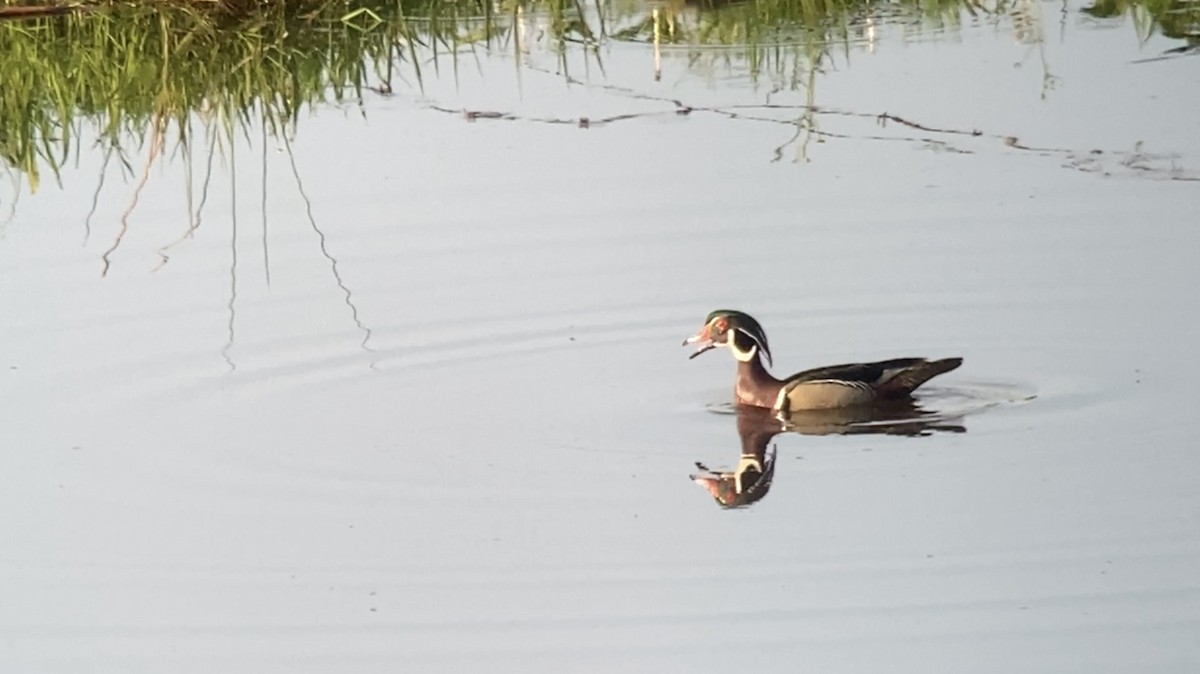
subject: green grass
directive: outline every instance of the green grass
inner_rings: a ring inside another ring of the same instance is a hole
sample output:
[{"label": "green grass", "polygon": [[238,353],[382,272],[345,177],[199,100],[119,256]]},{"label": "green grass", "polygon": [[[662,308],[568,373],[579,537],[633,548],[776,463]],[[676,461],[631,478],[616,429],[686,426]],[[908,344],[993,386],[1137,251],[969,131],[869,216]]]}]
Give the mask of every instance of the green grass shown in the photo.
[{"label": "green grass", "polygon": [[[359,102],[368,86],[387,90],[421,86],[425,78],[458,71],[460,56],[479,48],[520,56],[519,32],[514,29],[520,16],[535,16],[546,32],[544,43],[564,56],[571,49],[596,50],[605,42],[624,41],[687,49],[694,68],[712,67],[714,61],[738,59],[753,78],[766,71],[792,73],[791,87],[804,87],[828,50],[862,37],[868,20],[901,17],[941,27],[956,27],[968,16],[1001,16],[1012,10],[1008,0],[870,0],[776,0],[672,2],[650,6],[634,0],[392,0],[313,1],[309,0],[195,0],[110,3],[82,13],[0,22],[0,162],[18,171],[34,191],[47,172],[57,179],[61,168],[80,152],[78,138],[96,136],[133,172],[127,153],[132,138],[139,149],[152,142],[177,144],[188,150],[197,119],[208,135],[218,132],[228,140],[261,121],[272,135],[293,132],[302,109],[326,102]],[[1170,35],[1196,41],[1200,2],[1181,0],[1106,0],[1086,10],[1097,17],[1129,12]]]},{"label": "green grass", "polygon": [[360,100],[370,82],[392,82],[395,68],[406,68],[418,83],[422,75],[417,53],[442,46],[442,53],[491,36],[463,16],[475,17],[481,10],[480,3],[426,3],[411,19],[400,2],[382,2],[347,10],[346,4],[293,2],[226,4],[203,2],[114,5],[110,8],[64,16],[0,22],[0,159],[25,174],[34,190],[45,167],[55,174],[77,149],[80,124],[94,125],[106,143],[117,145],[131,136],[145,141],[152,129],[179,128],[178,143],[188,144],[189,120],[193,115],[232,134],[252,118],[261,118],[275,135],[293,125],[302,108],[326,101]]},{"label": "green grass", "polygon": [[1111,18],[1128,14],[1132,16],[1142,38],[1145,39],[1155,32],[1160,32],[1166,37],[1183,40],[1190,46],[1200,45],[1200,0],[1101,0],[1084,9],[1087,14],[1099,18]]}]

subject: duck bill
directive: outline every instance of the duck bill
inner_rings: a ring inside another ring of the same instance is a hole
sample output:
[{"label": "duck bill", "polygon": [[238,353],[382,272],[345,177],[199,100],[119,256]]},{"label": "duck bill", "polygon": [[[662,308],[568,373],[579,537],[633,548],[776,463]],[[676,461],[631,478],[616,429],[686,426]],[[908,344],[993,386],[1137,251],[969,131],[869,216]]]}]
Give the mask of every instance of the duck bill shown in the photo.
[{"label": "duck bill", "polygon": [[693,482],[708,491],[711,496],[718,499],[722,499],[722,482],[720,478],[712,475],[691,475],[690,478]]},{"label": "duck bill", "polygon": [[710,472],[710,473],[689,476],[693,482],[706,490],[712,498],[722,505],[727,507],[737,502],[738,496],[732,487],[730,480],[723,477],[719,474]]},{"label": "duck bill", "polygon": [[706,325],[700,332],[684,340],[682,345],[685,346],[692,344],[699,344],[697,350],[690,355],[688,359],[692,359],[707,351],[716,348],[716,345],[712,339],[709,326]]}]

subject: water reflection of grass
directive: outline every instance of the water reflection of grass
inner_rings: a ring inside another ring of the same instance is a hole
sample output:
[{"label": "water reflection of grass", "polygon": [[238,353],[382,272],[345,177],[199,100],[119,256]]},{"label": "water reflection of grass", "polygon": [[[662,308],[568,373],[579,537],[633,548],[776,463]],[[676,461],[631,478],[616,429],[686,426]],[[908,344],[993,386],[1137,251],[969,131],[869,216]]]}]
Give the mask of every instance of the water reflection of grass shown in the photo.
[{"label": "water reflection of grass", "polygon": [[1200,0],[1099,0],[1083,10],[1096,18],[1110,18],[1127,14],[1131,15],[1142,39],[1146,39],[1157,30],[1167,37],[1184,40],[1191,46],[1200,45]]},{"label": "water reflection of grass", "polygon": [[879,2],[868,0],[756,0],[752,2],[729,2],[718,0],[703,0],[694,3],[674,0],[665,5],[661,15],[634,16],[642,20],[614,31],[611,35],[617,39],[700,46],[748,45],[758,47],[773,47],[779,45],[809,45],[857,39],[874,20],[898,17],[925,20],[937,25],[958,24],[961,11],[996,13],[1005,11],[1005,0],[994,3],[966,2],[962,0],[900,0],[896,2]]},{"label": "water reflection of grass", "polygon": [[[535,38],[543,48],[564,54],[571,49],[593,50],[606,41],[643,42],[661,48],[687,47],[691,67],[703,70],[735,60],[750,78],[769,70],[782,86],[805,88],[811,84],[811,72],[833,45],[870,40],[879,21],[956,26],[967,16],[999,16],[1015,11],[1008,0],[892,0],[754,0],[746,2],[669,0],[651,5],[635,0],[362,0],[351,2],[225,0],[217,2],[177,2],[116,5],[76,14],[0,23],[0,161],[20,172],[35,190],[43,171],[54,173],[76,152],[85,123],[132,173],[126,151],[133,138],[140,148],[157,134],[170,132],[170,141],[189,146],[194,121],[223,132],[227,138],[258,119],[276,136],[294,124],[300,110],[315,103],[358,101],[369,86],[385,94],[405,83],[417,89],[430,73],[457,72],[460,55],[482,47],[520,57]],[[1168,34],[1195,41],[1200,3],[1193,0],[1102,0],[1087,10],[1100,17],[1127,11],[1145,17]]]},{"label": "water reflection of grass", "polygon": [[282,3],[248,13],[201,11],[188,6],[154,4],[52,18],[0,24],[0,82],[5,93],[0,98],[0,157],[26,174],[35,189],[42,163],[55,172],[73,151],[83,119],[97,125],[104,140],[117,146],[128,133],[142,139],[165,122],[175,122],[180,142],[187,143],[188,119],[194,114],[232,131],[238,120],[260,115],[276,131],[285,126],[305,104],[360,94],[369,62],[388,63],[405,57],[394,50],[415,40],[416,31],[403,20],[391,20],[380,30],[363,29],[360,16],[327,16],[331,9],[305,13],[300,5]]},{"label": "water reflection of grass", "polygon": [[[252,118],[261,118],[275,136],[294,122],[301,108],[317,103],[361,100],[365,88],[376,82],[384,94],[400,79],[420,87],[426,69],[457,68],[460,51],[477,43],[505,42],[519,6],[507,14],[497,14],[490,3],[473,0],[384,0],[350,3],[307,1],[256,2],[229,0],[225,2],[175,2],[117,5],[84,12],[0,24],[0,161],[24,174],[35,191],[45,168],[54,173],[77,151],[82,123],[98,129],[103,143],[114,148],[126,167],[133,171],[124,151],[132,136],[141,145],[160,127],[178,128],[177,142],[188,145],[192,120],[224,129],[227,137]],[[552,0],[555,11],[546,12],[553,30],[562,38],[574,35],[591,38],[590,28],[578,21],[574,3]]]},{"label": "water reflection of grass", "polygon": [[[325,101],[357,101],[372,84],[383,94],[405,82],[417,88],[430,72],[457,71],[461,54],[480,45],[520,57],[532,39],[560,55],[573,48],[593,49],[607,39],[740,46],[754,75],[769,60],[812,60],[830,39],[847,37],[846,28],[860,16],[887,6],[865,0],[760,0],[754,3],[667,4],[650,10],[639,2],[587,0],[512,0],[496,3],[479,0],[372,0],[352,3],[227,0],[223,3],[191,2],[118,5],[70,15],[0,23],[0,160],[22,173],[35,191],[47,168],[57,179],[59,169],[77,151],[84,123],[93,128],[131,174],[135,163],[125,153],[133,138],[139,147],[172,128],[170,140],[188,146],[195,120],[228,136],[258,117],[275,136],[294,123],[301,108]],[[940,11],[955,11],[962,0],[932,0]],[[901,0],[916,8],[922,0]]]}]

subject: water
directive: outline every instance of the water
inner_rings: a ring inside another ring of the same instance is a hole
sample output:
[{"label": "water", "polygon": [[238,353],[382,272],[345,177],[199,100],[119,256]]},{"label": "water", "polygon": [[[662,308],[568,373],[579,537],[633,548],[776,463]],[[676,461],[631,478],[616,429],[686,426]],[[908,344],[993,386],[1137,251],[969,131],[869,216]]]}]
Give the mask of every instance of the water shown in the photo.
[{"label": "water", "polygon": [[[1138,34],[1128,19],[1088,19],[1079,6],[1038,5],[1034,29],[1008,18],[943,26],[884,16],[825,60],[820,73],[768,68],[752,79],[738,51],[662,46],[639,40],[603,43],[603,71],[576,46],[565,57],[576,85],[564,81],[558,55],[533,41],[520,62],[499,48],[412,87],[303,113],[287,146],[255,126],[218,154],[198,228],[160,255],[194,225],[206,155],[194,151],[189,204],[184,155],[167,153],[156,162],[123,228],[149,149],[131,151],[132,178],[91,148],[53,184],[20,196],[0,234],[0,472],[8,478],[0,496],[0,664],[20,672],[397,671],[630,671],[749,668],[765,671],[1193,671],[1200,662],[1200,499],[1196,491],[1194,252],[1199,249],[1200,82],[1193,56],[1150,61],[1180,41]],[[917,403],[954,428],[938,433],[777,434],[771,493],[748,508],[721,509],[690,480],[696,460],[715,470],[736,467],[743,446],[734,416],[712,412],[730,399],[734,364],[721,350],[689,362],[679,342],[722,306],[751,311],[769,332],[779,375],[826,363],[904,356],[965,357],[963,367],[932,382]]]}]

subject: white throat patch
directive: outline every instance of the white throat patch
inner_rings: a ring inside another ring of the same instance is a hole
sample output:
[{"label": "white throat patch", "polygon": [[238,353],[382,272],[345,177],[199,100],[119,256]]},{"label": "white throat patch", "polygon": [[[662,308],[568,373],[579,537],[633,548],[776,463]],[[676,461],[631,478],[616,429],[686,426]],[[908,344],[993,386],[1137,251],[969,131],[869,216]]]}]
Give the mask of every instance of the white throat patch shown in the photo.
[{"label": "white throat patch", "polygon": [[743,351],[739,349],[734,338],[734,329],[726,330],[726,343],[737,360],[741,362],[749,362],[756,354],[758,349],[757,345],[752,345],[749,350]]}]

